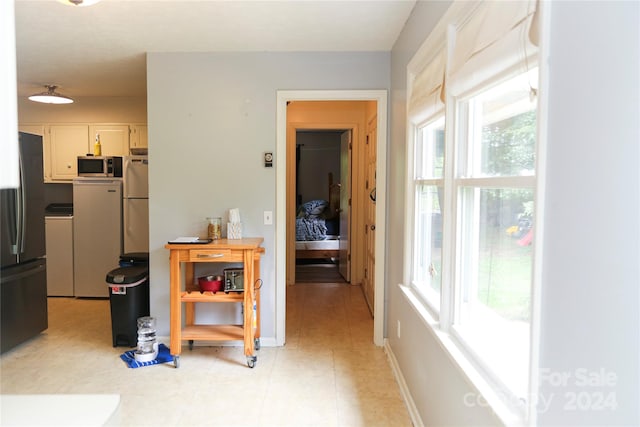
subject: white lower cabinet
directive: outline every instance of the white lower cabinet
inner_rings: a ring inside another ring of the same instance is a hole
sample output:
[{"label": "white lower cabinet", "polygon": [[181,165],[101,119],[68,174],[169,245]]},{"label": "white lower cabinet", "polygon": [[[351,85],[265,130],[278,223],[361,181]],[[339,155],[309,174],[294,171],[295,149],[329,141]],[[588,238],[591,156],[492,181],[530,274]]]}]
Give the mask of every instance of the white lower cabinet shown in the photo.
[{"label": "white lower cabinet", "polygon": [[45,221],[46,249],[47,265],[47,296],[74,296],[73,239],[73,216],[46,216]]}]

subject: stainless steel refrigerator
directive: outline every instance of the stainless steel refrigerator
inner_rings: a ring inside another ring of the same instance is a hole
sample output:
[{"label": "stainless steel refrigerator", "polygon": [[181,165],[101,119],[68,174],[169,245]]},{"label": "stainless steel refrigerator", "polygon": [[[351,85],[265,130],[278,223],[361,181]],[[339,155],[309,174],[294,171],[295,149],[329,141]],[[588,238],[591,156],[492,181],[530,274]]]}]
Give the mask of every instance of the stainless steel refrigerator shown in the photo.
[{"label": "stainless steel refrigerator", "polygon": [[44,214],[45,208],[44,191],[42,137],[23,133],[18,133],[20,158],[19,156],[20,186],[16,189],[0,189],[0,219],[1,223],[0,236],[1,244],[0,248],[1,260],[0,276],[1,298],[1,319],[0,352],[4,352],[37,335],[48,327]]},{"label": "stainless steel refrigerator", "polygon": [[73,232],[74,254],[74,288],[76,297],[108,297],[109,293],[105,278],[108,272],[118,267],[119,259],[122,252],[122,178],[100,178],[78,177],[73,180],[73,195],[74,217]]},{"label": "stainless steel refrigerator", "polygon": [[148,196],[148,158],[145,154],[144,155],[128,156],[123,159],[123,235],[124,253],[145,252],[149,252],[149,219]]}]

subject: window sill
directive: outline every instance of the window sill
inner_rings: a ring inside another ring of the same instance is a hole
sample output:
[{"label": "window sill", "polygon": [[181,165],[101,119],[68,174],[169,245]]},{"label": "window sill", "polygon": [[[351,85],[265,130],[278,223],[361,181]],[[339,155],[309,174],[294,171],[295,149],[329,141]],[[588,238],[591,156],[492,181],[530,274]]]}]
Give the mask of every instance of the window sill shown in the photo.
[{"label": "window sill", "polygon": [[452,335],[442,330],[439,324],[429,312],[412,289],[405,285],[399,284],[398,286],[409,304],[437,341],[453,363],[461,372],[478,395],[471,398],[472,403],[481,402],[493,411],[503,424],[508,426],[519,425],[525,425],[525,421],[521,412],[518,408],[505,402],[505,398],[511,394],[506,391],[498,389],[476,367],[473,360],[463,350]]}]

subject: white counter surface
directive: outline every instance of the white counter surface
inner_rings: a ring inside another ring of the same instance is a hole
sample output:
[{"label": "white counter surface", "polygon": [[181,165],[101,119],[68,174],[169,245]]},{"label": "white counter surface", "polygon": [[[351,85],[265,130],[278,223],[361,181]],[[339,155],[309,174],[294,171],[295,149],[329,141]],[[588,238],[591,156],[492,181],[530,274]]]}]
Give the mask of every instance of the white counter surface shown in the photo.
[{"label": "white counter surface", "polygon": [[0,395],[0,425],[5,426],[113,426],[120,424],[119,414],[120,396],[116,394],[43,394],[41,395]]}]

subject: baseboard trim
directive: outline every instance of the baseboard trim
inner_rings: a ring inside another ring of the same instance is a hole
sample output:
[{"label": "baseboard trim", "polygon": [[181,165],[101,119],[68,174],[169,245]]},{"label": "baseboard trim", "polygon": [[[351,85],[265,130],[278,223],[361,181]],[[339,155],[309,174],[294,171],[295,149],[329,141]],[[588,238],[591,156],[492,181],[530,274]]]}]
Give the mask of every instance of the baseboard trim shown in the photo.
[{"label": "baseboard trim", "polygon": [[384,339],[384,349],[395,377],[400,389],[401,394],[406,405],[413,425],[415,427],[425,427],[415,404],[399,366],[396,358],[389,344],[388,339]]}]

